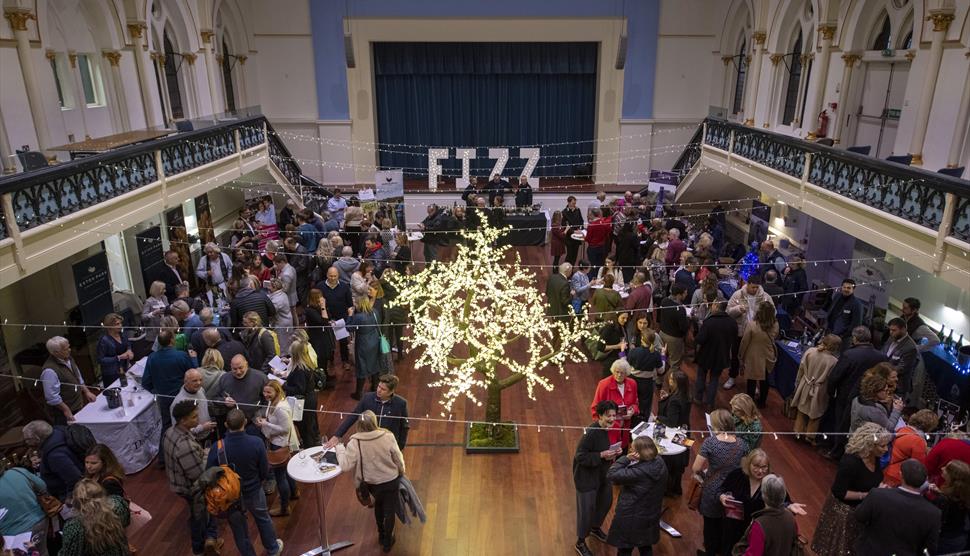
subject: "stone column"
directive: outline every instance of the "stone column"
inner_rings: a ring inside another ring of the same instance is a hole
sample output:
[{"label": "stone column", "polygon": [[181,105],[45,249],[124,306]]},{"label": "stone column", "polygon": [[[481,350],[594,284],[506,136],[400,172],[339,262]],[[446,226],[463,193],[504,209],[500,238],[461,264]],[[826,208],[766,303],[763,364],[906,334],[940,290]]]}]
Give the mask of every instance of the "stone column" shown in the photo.
[{"label": "stone column", "polygon": [[753,126],[755,122],[755,114],[757,106],[759,83],[763,60],[764,48],[763,48],[766,37],[766,33],[758,31],[752,34],[753,54],[753,60],[750,67],[746,84],[745,84],[747,103],[744,125],[749,126]]},{"label": "stone column", "polygon": [[0,157],[2,157],[2,161],[0,161],[0,166],[4,175],[16,172],[16,168],[15,153],[10,144],[2,114],[0,111]]},{"label": "stone column", "polygon": [[840,144],[842,131],[845,126],[845,121],[846,105],[850,88],[854,65],[861,59],[861,55],[847,53],[842,56],[844,63],[843,74],[839,92],[838,105],[836,116],[832,121],[832,132],[831,136],[835,144]]},{"label": "stone column", "polygon": [[764,119],[762,127],[766,129],[770,127],[771,123],[773,108],[778,101],[776,88],[780,81],[778,74],[778,63],[784,58],[784,54],[775,53],[769,56],[772,67],[769,84],[768,107],[768,111]]},{"label": "stone column", "polygon": [[120,65],[121,53],[118,51],[103,51],[102,55],[110,64],[111,79],[118,103],[117,107],[121,124],[123,131],[130,131],[131,129],[126,97],[125,98],[124,82],[120,70]]},{"label": "stone column", "polygon": [[732,56],[722,56],[721,60],[724,65],[724,74],[721,101],[721,105],[725,108],[728,115],[731,113],[731,96],[730,94],[733,81],[731,69],[731,63],[734,57]]},{"label": "stone column", "polygon": [[816,128],[815,121],[822,109],[829,65],[830,65],[831,51],[832,43],[836,29],[835,25],[820,25],[818,31],[822,38],[817,71],[813,72],[815,80],[813,104],[809,106],[810,109],[808,115],[811,129],[807,135],[807,139],[814,140],[817,136],[815,132]]},{"label": "stone column", "polygon": [[215,33],[211,30],[202,30],[200,33],[203,45],[203,53],[206,66],[206,72],[209,89],[212,114],[214,115],[223,112],[224,108],[222,104],[221,94],[217,89],[217,81],[215,72],[216,68],[216,64],[212,46],[212,40]]},{"label": "stone column", "polygon": [[164,54],[160,53],[151,53],[150,55],[158,81],[161,85],[161,92],[163,108],[163,117],[169,126],[174,118],[171,103],[167,80],[167,76],[164,68],[167,60]]},{"label": "stone column", "polygon": [[801,126],[801,116],[805,101],[806,87],[806,81],[808,77],[808,65],[812,58],[812,54],[801,54],[799,59],[801,64],[800,81],[799,79],[798,90],[796,97],[796,106],[792,121],[788,123],[792,128],[797,128]]},{"label": "stone column", "polygon": [[144,32],[147,28],[145,22],[129,22],[127,26],[131,40],[137,75],[139,80],[142,104],[146,127],[154,127],[162,124],[157,119],[152,108],[152,83],[149,63],[146,59]]},{"label": "stone column", "polygon": [[933,22],[933,31],[931,37],[931,44],[926,71],[922,78],[923,84],[916,115],[910,150],[912,157],[912,165],[921,166],[923,162],[923,147],[942,59],[943,49],[943,42],[948,28],[955,16],[951,13],[935,12],[926,17]]},{"label": "stone column", "polygon": [[182,53],[183,61],[188,63],[190,68],[183,76],[186,87],[186,93],[187,99],[183,99],[183,110],[185,117],[190,119],[200,117],[202,112],[199,102],[197,87],[198,88],[194,65],[197,59],[197,54],[193,53]]},{"label": "stone column", "polygon": [[241,55],[237,57],[237,69],[236,81],[238,96],[237,109],[248,107],[248,97],[246,93],[246,81],[244,69],[248,57],[245,55]]},{"label": "stone column", "polygon": [[[967,135],[968,129],[970,126],[970,71],[968,71],[963,87],[959,109],[947,159],[947,168],[955,168],[959,166],[960,156],[964,146],[963,142]],[[964,55],[970,61],[970,50]]]},{"label": "stone column", "polygon": [[38,143],[38,150],[43,152],[52,146],[41,90],[35,72],[35,66],[31,58],[31,50],[27,25],[28,20],[36,21],[36,17],[32,12],[25,10],[5,11],[4,16],[8,21],[13,32],[16,43],[16,48],[27,96],[33,124]]}]

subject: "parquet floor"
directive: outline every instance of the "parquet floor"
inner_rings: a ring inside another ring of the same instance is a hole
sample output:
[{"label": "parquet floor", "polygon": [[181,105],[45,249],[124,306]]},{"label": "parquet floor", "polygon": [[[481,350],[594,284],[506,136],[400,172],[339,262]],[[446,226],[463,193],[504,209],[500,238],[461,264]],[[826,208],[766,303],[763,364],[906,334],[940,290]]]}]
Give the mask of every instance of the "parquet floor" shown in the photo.
[{"label": "parquet floor", "polygon": [[[405,457],[409,477],[426,507],[427,524],[397,525],[394,554],[423,555],[535,555],[574,554],[575,514],[571,461],[581,431],[560,432],[556,424],[584,425],[590,421],[588,408],[601,370],[598,363],[574,363],[566,366],[567,379],[553,373],[554,392],[538,392],[536,401],[529,401],[523,387],[506,390],[503,409],[508,420],[551,425],[540,430],[520,429],[521,453],[513,455],[465,455],[462,446],[464,430],[457,424],[413,422]],[[191,554],[184,503],[169,492],[164,472],[152,467],[127,478],[126,489],[132,499],[152,512],[153,521],[130,540],[145,554]],[[785,477],[793,500],[807,504],[809,516],[797,518],[800,531],[810,540],[824,499],[833,479],[835,467],[806,446],[789,439],[766,437],[761,445],[771,457],[772,471]],[[351,477],[343,476],[326,484],[328,530],[331,542],[346,539],[356,544],[339,552],[341,556],[380,554],[373,514],[356,502]],[[297,555],[318,545],[315,493],[306,487],[291,517],[274,519],[279,537],[285,540],[285,555]],[[683,499],[667,499],[666,519],[684,534],[679,540],[663,533],[654,554],[691,555],[701,546],[701,516],[688,510]],[[402,381],[398,392],[409,400],[412,416],[437,415],[437,393],[428,387],[428,370],[414,370],[410,358],[396,366]],[[333,410],[350,410],[355,404],[348,396],[354,386],[352,373],[342,373],[336,389],[321,395],[321,403]],[[764,417],[765,430],[791,430],[791,423],[780,412],[781,400],[773,390]],[[546,263],[548,248],[519,248],[524,263]],[[454,418],[481,418],[481,409],[471,405],[456,408]],[[336,428],[339,416],[327,415],[320,418],[321,430],[328,434]],[[222,522],[219,533],[227,540],[224,554],[236,554],[228,525]],[[596,555],[615,554],[615,550],[590,539],[588,543]],[[692,423],[696,429],[704,424],[703,412],[695,405]],[[717,403],[724,408],[733,392],[721,390]],[[255,526],[251,524],[251,536],[256,539]],[[693,366],[686,365],[693,381]]]}]

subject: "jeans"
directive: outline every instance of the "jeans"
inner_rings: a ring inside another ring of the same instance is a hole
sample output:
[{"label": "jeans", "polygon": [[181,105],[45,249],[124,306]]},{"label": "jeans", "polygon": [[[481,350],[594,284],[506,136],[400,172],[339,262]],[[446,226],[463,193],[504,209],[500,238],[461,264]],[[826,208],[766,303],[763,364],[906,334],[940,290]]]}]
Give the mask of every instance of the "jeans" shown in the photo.
[{"label": "jeans", "polygon": [[702,401],[708,406],[713,406],[717,392],[718,384],[721,370],[714,370],[702,368],[698,364],[697,371],[697,375],[694,387],[694,398]]},{"label": "jeans", "polygon": [[596,246],[589,246],[588,244],[586,256],[591,266],[588,276],[595,277],[599,268],[604,265],[606,253],[604,245]]},{"label": "jeans", "polygon": [[217,521],[203,510],[203,515],[193,515],[193,503],[192,498],[188,496],[180,495],[186,502],[188,506],[188,519],[191,538],[192,554],[201,554],[204,550],[206,539],[214,539],[218,537]]},{"label": "jeans", "polygon": [[[288,510],[288,506],[292,492],[296,489],[296,482],[288,476],[286,464],[280,466],[270,468],[273,474],[277,485],[277,490],[279,497],[280,507],[284,512]],[[288,448],[272,446],[269,448],[274,451],[279,450],[288,449]],[[304,415],[305,419],[309,417],[310,413]],[[314,418],[317,414],[313,414]]]},{"label": "jeans", "polygon": [[369,484],[368,488],[371,494],[374,498],[374,512],[378,530],[382,544],[389,544],[387,541],[392,537],[396,516],[399,485],[399,477],[390,481],[380,484],[373,485]]},{"label": "jeans", "polygon": [[244,556],[255,556],[256,552],[248,533],[248,523],[246,517],[246,511],[252,514],[255,520],[261,541],[268,555],[276,556],[278,549],[276,532],[268,512],[266,497],[261,488],[254,492],[242,494],[241,503],[229,510],[228,519],[238,552]]},{"label": "jeans", "polygon": [[[157,405],[161,414],[161,438],[164,438],[166,432],[171,425],[171,408],[174,397],[160,396],[157,399]],[[164,451],[160,444],[158,453],[160,461],[164,463]]]}]

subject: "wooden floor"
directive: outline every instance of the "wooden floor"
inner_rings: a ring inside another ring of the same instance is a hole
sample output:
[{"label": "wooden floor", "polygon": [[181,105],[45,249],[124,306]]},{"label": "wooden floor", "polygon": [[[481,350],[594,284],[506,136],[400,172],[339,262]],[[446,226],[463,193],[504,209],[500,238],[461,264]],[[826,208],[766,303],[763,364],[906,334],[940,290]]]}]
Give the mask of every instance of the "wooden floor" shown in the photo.
[{"label": "wooden floor", "polygon": [[[396,526],[394,554],[476,555],[575,554],[575,507],[570,463],[581,431],[560,432],[556,424],[586,425],[590,420],[589,405],[600,374],[600,364],[578,363],[566,365],[568,380],[552,372],[554,392],[537,392],[535,402],[528,400],[524,388],[512,388],[504,393],[505,418],[515,421],[551,425],[540,430],[520,429],[521,453],[514,455],[465,455],[461,446],[464,431],[460,425],[414,422],[404,454],[409,476],[427,511],[428,523]],[[132,499],[152,512],[153,521],[130,540],[146,554],[191,554],[184,503],[169,492],[164,472],[152,467],[127,478],[126,489]],[[800,532],[810,540],[820,509],[834,476],[834,465],[818,456],[812,449],[789,439],[766,437],[761,445],[771,457],[772,471],[785,477],[793,500],[807,504],[809,516],[797,518]],[[326,483],[327,518],[330,541],[347,540],[356,544],[339,552],[341,556],[380,554],[373,514],[357,503],[349,475]],[[306,488],[291,517],[274,519],[278,534],[286,543],[284,554],[297,555],[318,545],[316,502],[312,488]],[[663,533],[654,554],[686,555],[701,547],[701,516],[688,510],[683,499],[667,499],[666,519],[684,535],[678,540]],[[428,370],[414,370],[410,358],[396,367],[402,382],[398,392],[409,400],[412,417],[438,414],[437,392],[425,386],[429,381]],[[344,372],[335,390],[324,393],[320,402],[333,411],[352,410],[353,375]],[[780,412],[781,398],[772,390],[765,414],[765,430],[791,430],[791,423]],[[547,248],[520,248],[524,263],[540,263],[546,261]],[[454,418],[482,418],[481,408],[456,408]],[[219,533],[227,540],[224,554],[236,554],[228,525],[222,522]],[[588,542],[595,555],[615,554],[615,550],[590,538]],[[338,425],[338,416],[321,417],[321,430],[328,434]],[[704,425],[703,412],[695,406],[692,422],[695,429]],[[717,403],[724,408],[733,392],[720,390]],[[251,523],[251,536],[257,540],[255,528]],[[686,365],[692,380],[694,367]]]}]

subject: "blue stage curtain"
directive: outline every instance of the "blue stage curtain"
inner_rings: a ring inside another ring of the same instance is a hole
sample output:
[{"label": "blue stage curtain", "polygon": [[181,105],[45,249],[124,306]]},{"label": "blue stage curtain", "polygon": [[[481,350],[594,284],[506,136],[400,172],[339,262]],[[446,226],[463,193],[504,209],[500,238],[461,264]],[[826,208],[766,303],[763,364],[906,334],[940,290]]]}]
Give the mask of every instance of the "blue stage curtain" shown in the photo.
[{"label": "blue stage curtain", "polygon": [[[594,146],[597,58],[597,43],[376,43],[373,48],[380,166],[387,168],[405,168],[405,173],[414,176],[427,175],[427,150],[430,146],[454,148],[479,147],[472,165],[472,175],[487,176],[495,162],[488,157],[487,147],[561,144],[544,146],[535,176],[564,176],[590,173]],[[513,147],[504,176],[517,176],[526,162]],[[446,175],[461,175],[461,166],[453,150],[441,164]]]}]

